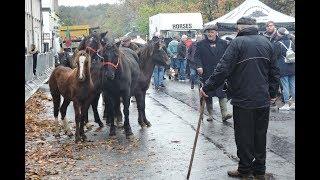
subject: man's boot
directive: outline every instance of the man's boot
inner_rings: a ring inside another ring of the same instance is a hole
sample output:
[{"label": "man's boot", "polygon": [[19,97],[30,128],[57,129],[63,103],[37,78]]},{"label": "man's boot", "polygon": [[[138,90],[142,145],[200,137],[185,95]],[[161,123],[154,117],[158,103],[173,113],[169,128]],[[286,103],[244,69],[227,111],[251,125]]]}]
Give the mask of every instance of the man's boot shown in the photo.
[{"label": "man's boot", "polygon": [[206,102],[206,104],[207,110],[209,114],[209,119],[208,117],[207,121],[213,121],[214,117],[213,119],[213,107],[212,102],[210,103]]},{"label": "man's boot", "polygon": [[222,120],[225,121],[228,119],[232,118],[232,114],[230,113],[228,113],[227,108],[227,98],[222,98],[220,99],[219,97],[219,102],[222,118]]}]

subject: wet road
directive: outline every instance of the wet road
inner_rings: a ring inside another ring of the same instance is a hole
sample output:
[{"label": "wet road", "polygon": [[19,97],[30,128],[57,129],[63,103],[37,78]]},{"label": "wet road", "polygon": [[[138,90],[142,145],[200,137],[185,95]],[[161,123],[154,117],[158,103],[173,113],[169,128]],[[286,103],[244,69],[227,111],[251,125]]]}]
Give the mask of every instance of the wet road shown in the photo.
[{"label": "wet road", "polygon": [[[59,142],[51,136],[46,137],[51,143],[70,144],[75,151],[75,157],[79,157],[73,169],[66,171],[60,171],[58,175],[47,176],[43,179],[186,179],[198,118],[199,99],[197,89],[191,90],[188,82],[165,81],[166,88],[159,91],[154,90],[151,86],[147,93],[146,102],[146,116],[153,125],[149,128],[142,128],[138,125],[136,103],[131,103],[130,110],[130,121],[135,140],[131,141],[126,139],[122,129],[117,129],[117,138],[113,141],[108,140],[109,127],[104,127],[101,132],[90,131],[86,133],[90,142],[83,143],[89,146],[89,148],[74,144],[74,138],[62,137]],[[226,172],[237,167],[236,147],[234,140],[233,122],[231,118],[226,124],[221,121],[218,99],[214,99],[213,104],[216,121],[208,122],[206,120],[202,123],[190,179],[234,179],[228,177]],[[295,179],[295,122],[294,111],[285,113],[281,112],[277,113],[271,112],[267,140],[267,172],[272,173],[275,179]],[[72,104],[69,105],[67,116],[68,120],[73,124],[74,114]],[[47,101],[47,117],[52,117],[52,101]],[[102,118],[103,106],[101,100],[98,109]],[[89,108],[89,121],[93,122],[93,112]],[[47,85],[42,88],[50,96]],[[232,110],[232,106],[228,104],[228,110]]]}]

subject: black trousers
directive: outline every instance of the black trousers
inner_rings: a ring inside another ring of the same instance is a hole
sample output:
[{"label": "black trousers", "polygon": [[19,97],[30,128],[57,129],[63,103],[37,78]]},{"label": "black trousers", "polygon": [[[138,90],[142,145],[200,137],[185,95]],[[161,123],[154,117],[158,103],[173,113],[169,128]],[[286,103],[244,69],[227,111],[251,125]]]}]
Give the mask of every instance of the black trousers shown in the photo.
[{"label": "black trousers", "polygon": [[235,138],[237,149],[237,155],[240,160],[238,166],[238,171],[241,173],[248,173],[252,170],[254,174],[259,175],[265,174],[266,166],[265,167],[266,155],[266,137],[269,120],[269,113],[270,107],[261,108],[253,109],[246,109],[235,106],[233,106],[233,116],[234,122]]},{"label": "black trousers", "polygon": [[38,58],[33,58],[33,74],[36,75],[37,59]]}]

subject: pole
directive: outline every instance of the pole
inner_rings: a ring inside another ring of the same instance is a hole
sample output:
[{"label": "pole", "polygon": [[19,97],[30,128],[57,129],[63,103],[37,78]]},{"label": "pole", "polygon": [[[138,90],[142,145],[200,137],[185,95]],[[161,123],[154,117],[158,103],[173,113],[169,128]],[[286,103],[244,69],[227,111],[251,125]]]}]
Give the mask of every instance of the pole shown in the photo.
[{"label": "pole", "polygon": [[[189,166],[188,174],[187,175],[187,179],[189,179],[191,171],[195,151],[197,142],[200,129],[200,126],[203,119],[204,109],[205,101],[204,97],[202,97],[200,96],[200,107],[199,111],[200,113],[199,117],[198,124],[196,132],[196,134],[193,147],[191,158]],[[199,90],[199,95],[200,95],[200,91]]]}]

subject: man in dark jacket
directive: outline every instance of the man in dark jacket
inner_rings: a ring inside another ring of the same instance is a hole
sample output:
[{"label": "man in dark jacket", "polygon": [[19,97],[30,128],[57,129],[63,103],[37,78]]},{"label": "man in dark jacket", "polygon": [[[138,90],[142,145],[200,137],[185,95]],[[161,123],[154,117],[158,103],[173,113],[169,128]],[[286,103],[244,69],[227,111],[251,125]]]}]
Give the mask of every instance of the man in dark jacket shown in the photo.
[{"label": "man in dark jacket", "polygon": [[266,30],[263,34],[263,36],[267,37],[268,38],[270,42],[274,43],[276,41],[277,33],[276,35],[277,30],[275,26],[275,23],[272,21],[268,21],[266,24]]},{"label": "man in dark jacket", "polygon": [[187,37],[186,35],[182,35],[181,38],[181,40],[178,45],[177,50],[177,59],[178,67],[179,71],[178,76],[179,81],[183,81],[182,82],[186,81],[186,67],[187,63],[186,56],[187,51],[185,42],[186,44]]},{"label": "man in dark jacket", "polygon": [[[201,77],[202,83],[204,83],[210,76],[213,72],[224,53],[228,45],[226,41],[217,36],[218,27],[215,25],[210,25],[204,28],[204,34],[205,38],[197,43],[195,54],[194,57],[196,63],[197,61],[197,69],[198,73]],[[209,93],[210,98],[206,98],[206,105],[209,116],[208,121],[213,121],[213,114],[212,97],[219,97],[219,103],[223,122],[232,117],[232,114],[227,112],[227,100],[226,95],[223,91],[223,84],[219,88]]]},{"label": "man in dark jacket", "polygon": [[240,159],[237,170],[233,171],[228,171],[228,176],[239,177],[248,177],[252,171],[256,179],[264,179],[266,167],[265,165],[266,157],[266,135],[268,126],[269,118],[270,100],[274,100],[279,84],[279,70],[276,64],[273,46],[266,38],[258,34],[258,28],[256,24],[256,20],[248,17],[242,17],[237,22],[238,33],[236,38],[232,40],[224,55],[211,76],[200,90],[201,94],[206,97],[206,93],[219,87],[227,78],[228,86],[228,90],[231,96],[231,103],[233,106],[235,140],[237,148],[237,155]]},{"label": "man in dark jacket", "polygon": [[39,51],[37,50],[35,45],[33,44],[31,44],[31,51],[30,49],[29,54],[33,55],[33,72],[34,76],[36,76],[37,64],[37,56],[39,53]]},{"label": "man in dark jacket", "polygon": [[[295,97],[295,63],[286,63],[285,60],[287,49],[291,48],[294,52],[295,51],[295,47],[294,43],[290,40],[288,36],[289,34],[286,28],[280,27],[277,31],[278,40],[275,44],[277,65],[278,65],[280,72],[280,79],[282,87],[284,103],[285,103],[283,107],[279,108],[279,110],[288,110],[292,109],[293,110],[295,109],[295,105],[294,101]],[[290,105],[289,103],[289,96],[291,96],[292,100],[293,100]]]},{"label": "man in dark jacket", "polygon": [[194,42],[192,42],[191,46],[188,48],[187,53],[187,59],[190,69],[190,77],[191,85],[191,89],[194,89],[194,86],[198,78],[197,79],[197,74],[196,70],[197,68],[197,64],[194,59],[195,52],[196,48],[197,42],[201,41],[203,39],[201,34],[197,35],[196,36],[196,41]]}]

